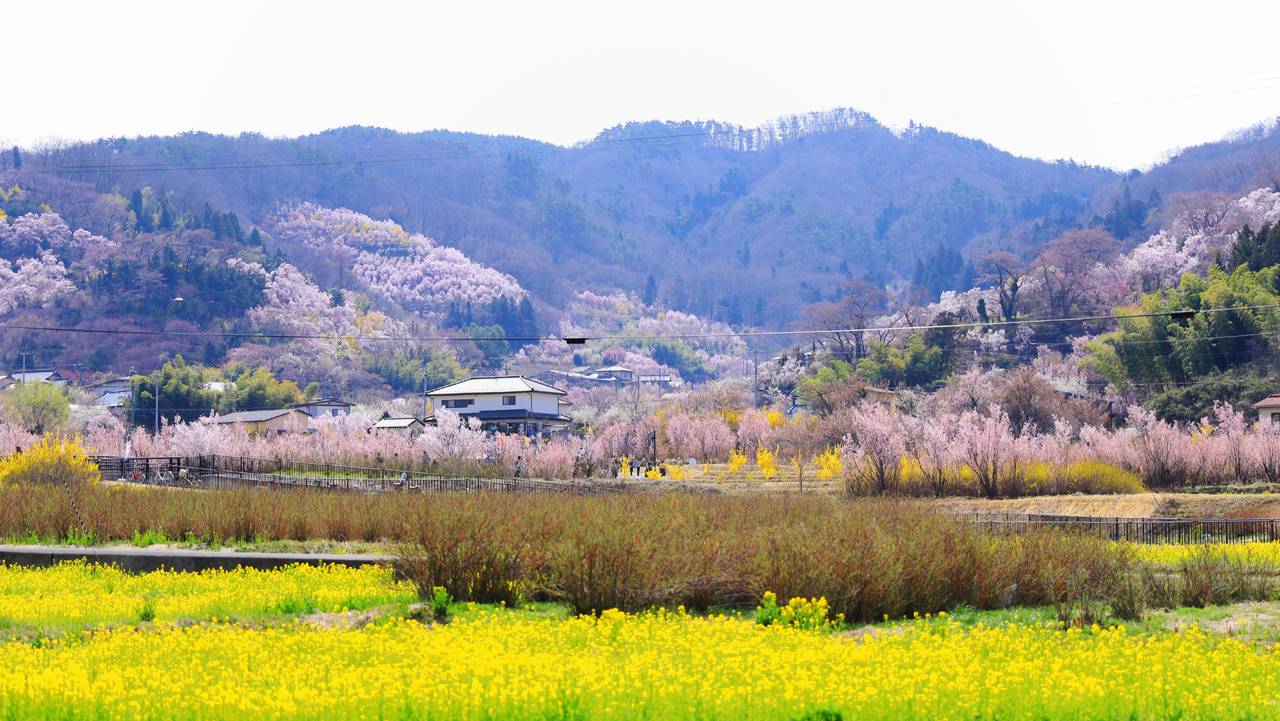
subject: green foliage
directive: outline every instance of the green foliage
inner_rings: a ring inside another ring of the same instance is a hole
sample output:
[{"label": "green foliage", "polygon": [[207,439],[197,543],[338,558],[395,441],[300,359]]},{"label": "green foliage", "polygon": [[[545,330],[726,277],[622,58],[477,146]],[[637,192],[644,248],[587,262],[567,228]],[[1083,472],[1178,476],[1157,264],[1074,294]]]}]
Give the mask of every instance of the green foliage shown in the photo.
[{"label": "green foliage", "polygon": [[642,344],[649,348],[652,357],[656,362],[674,368],[685,380],[696,383],[710,379],[710,374],[701,357],[683,341],[663,339],[649,339]]},{"label": "green foliage", "polygon": [[885,386],[896,388],[900,386],[930,386],[941,380],[947,371],[943,350],[935,346],[927,345],[921,334],[913,334],[904,347],[893,346],[874,340],[869,343],[867,356],[858,362],[856,370],[858,376],[872,385]]},{"label": "green foliage", "polygon": [[1230,268],[1236,268],[1243,265],[1249,269],[1256,271],[1280,264],[1280,223],[1275,224],[1265,224],[1255,233],[1246,225],[1238,234],[1230,259]]},{"label": "green foliage", "polygon": [[443,586],[433,586],[429,600],[433,618],[438,622],[442,622],[448,619],[453,598]]},{"label": "green foliage", "polygon": [[66,424],[69,416],[70,403],[68,398],[61,388],[51,383],[33,383],[21,383],[13,387],[3,399],[3,405],[6,417],[9,421],[33,433],[38,434],[56,430]]},{"label": "green foliage", "polygon": [[[1274,340],[1280,329],[1280,315],[1274,308],[1242,309],[1247,306],[1265,305],[1280,302],[1277,284],[1278,265],[1255,272],[1243,265],[1230,274],[1211,266],[1208,278],[1186,273],[1176,289],[1144,294],[1138,306],[1116,309],[1119,314],[1172,312],[1176,315],[1121,319],[1120,330],[1089,343],[1086,363],[1123,392],[1135,389],[1159,391],[1162,386],[1174,387],[1197,382],[1206,376],[1270,359],[1274,351]],[[1208,314],[1199,310],[1243,308]]]},{"label": "green foliage", "polygon": [[831,359],[825,363],[813,367],[810,373],[799,379],[795,386],[795,395],[819,413],[826,413],[841,405],[841,400],[852,393],[857,393],[860,389],[861,384],[855,376],[854,367],[848,362],[838,359]]},{"label": "green foliage", "polygon": [[382,377],[397,394],[419,392],[424,388],[431,389],[464,379],[467,371],[459,362],[453,348],[433,348],[417,347],[409,349],[398,349],[392,352],[376,354],[368,370]]},{"label": "green foliage", "polygon": [[1222,373],[1213,374],[1196,380],[1189,385],[1171,388],[1153,396],[1146,405],[1164,419],[1173,421],[1194,422],[1212,414],[1214,402],[1227,400],[1239,410],[1249,412],[1253,403],[1280,389],[1280,373],[1273,367],[1250,367],[1233,369]]},{"label": "green foliage", "polygon": [[301,402],[303,395],[296,383],[290,380],[277,381],[272,373],[268,368],[261,366],[253,369],[234,367],[228,369],[227,376],[234,379],[234,385],[225,392],[220,400],[220,407],[224,410],[254,410],[286,408]]},{"label": "green foliage", "polygon": [[488,368],[496,369],[501,367],[503,359],[511,353],[510,344],[504,338],[505,332],[501,326],[496,324],[487,326],[469,325],[465,330],[484,356],[484,365]]},{"label": "green foliage", "polygon": [[182,356],[178,355],[164,365],[159,371],[148,376],[133,376],[132,381],[134,392],[134,406],[130,408],[130,416],[137,425],[153,429],[155,422],[156,393],[158,387],[160,414],[162,418],[171,421],[175,418],[190,422],[210,413],[218,406],[218,395],[215,391],[205,388],[207,371],[200,366],[187,364]]}]

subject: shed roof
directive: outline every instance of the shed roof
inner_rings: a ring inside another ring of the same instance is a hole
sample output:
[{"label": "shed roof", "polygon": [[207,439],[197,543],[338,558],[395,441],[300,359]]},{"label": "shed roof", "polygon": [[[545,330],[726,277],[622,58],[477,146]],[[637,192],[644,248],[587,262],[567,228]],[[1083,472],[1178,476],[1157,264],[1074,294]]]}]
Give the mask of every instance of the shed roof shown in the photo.
[{"label": "shed roof", "polygon": [[293,408],[299,408],[324,405],[329,406],[339,406],[350,407],[354,404],[334,398],[322,398],[297,404]]},{"label": "shed roof", "polygon": [[406,428],[411,426],[416,423],[421,423],[420,419],[413,417],[393,417],[380,419],[371,428],[379,429]]},{"label": "shed roof", "polygon": [[1280,394],[1271,394],[1262,400],[1254,404],[1253,407],[1258,409],[1265,408],[1280,408]]},{"label": "shed roof", "polygon": [[211,421],[216,424],[230,424],[242,422],[260,422],[270,420],[292,413],[303,413],[295,408],[283,409],[248,411],[234,412],[216,417]]}]

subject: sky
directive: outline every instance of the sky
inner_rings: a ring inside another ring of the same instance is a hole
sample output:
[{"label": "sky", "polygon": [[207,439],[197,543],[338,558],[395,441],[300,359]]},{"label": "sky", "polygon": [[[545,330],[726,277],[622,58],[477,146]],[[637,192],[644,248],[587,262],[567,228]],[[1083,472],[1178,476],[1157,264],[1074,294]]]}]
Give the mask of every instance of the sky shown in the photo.
[{"label": "sky", "polygon": [[29,147],[45,141],[201,131],[293,136],[356,123],[409,131],[444,129],[525,136],[565,145],[584,140],[626,121],[708,119],[755,125],[783,115],[844,106],[864,110],[894,128],[914,122],[981,139],[1022,156],[1073,160],[1120,169],[1149,167],[1175,151],[1280,116],[1280,56],[1275,55],[1272,28],[1280,26],[1280,2],[1140,2],[1132,0],[1033,2],[661,2],[386,2],[189,1],[136,2],[11,2],[1,11],[6,90],[0,105],[0,141]]}]

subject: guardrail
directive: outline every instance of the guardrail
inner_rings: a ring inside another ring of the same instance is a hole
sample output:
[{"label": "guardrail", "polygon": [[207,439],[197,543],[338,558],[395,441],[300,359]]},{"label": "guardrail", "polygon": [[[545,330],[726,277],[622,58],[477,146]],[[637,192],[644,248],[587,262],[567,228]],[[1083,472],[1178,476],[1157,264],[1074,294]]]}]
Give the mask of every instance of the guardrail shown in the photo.
[{"label": "guardrail", "polygon": [[1280,540],[1280,519],[1201,519],[1074,516],[1022,513],[957,513],[956,517],[974,523],[987,530],[1004,533],[1020,533],[1039,528],[1051,528],[1089,534],[1105,538],[1143,543],[1239,543]]},{"label": "guardrail", "polygon": [[262,488],[281,490],[304,489],[366,493],[427,492],[502,492],[596,494],[620,492],[626,490],[622,485],[569,481],[434,474],[398,469],[310,465],[309,472],[289,473],[295,467],[288,460],[254,459],[211,455],[192,457],[153,457],[145,458],[93,457],[104,479],[148,485],[205,489]]}]

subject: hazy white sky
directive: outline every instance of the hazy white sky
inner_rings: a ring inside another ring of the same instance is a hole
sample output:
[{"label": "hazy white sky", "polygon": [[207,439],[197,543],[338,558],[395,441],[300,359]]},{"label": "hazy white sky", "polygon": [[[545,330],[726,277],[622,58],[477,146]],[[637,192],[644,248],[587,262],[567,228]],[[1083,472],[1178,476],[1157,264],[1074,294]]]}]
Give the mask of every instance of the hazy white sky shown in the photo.
[{"label": "hazy white sky", "polygon": [[1280,57],[1274,53],[1274,29],[1280,26],[1280,2],[1155,2],[1074,0],[1006,2],[646,2],[385,2],[177,1],[143,2],[16,0],[0,8],[0,56],[7,70],[0,110],[0,139],[26,145],[50,137],[81,139],[197,130],[296,135],[354,123],[417,131],[436,128],[522,135],[565,144],[589,138],[603,128],[632,119],[715,119],[751,125],[785,114],[847,106],[869,112],[890,126],[911,120],[982,139],[1019,154],[1077,160],[1120,168],[1147,166],[1179,146],[1197,144],[1280,114]]}]

